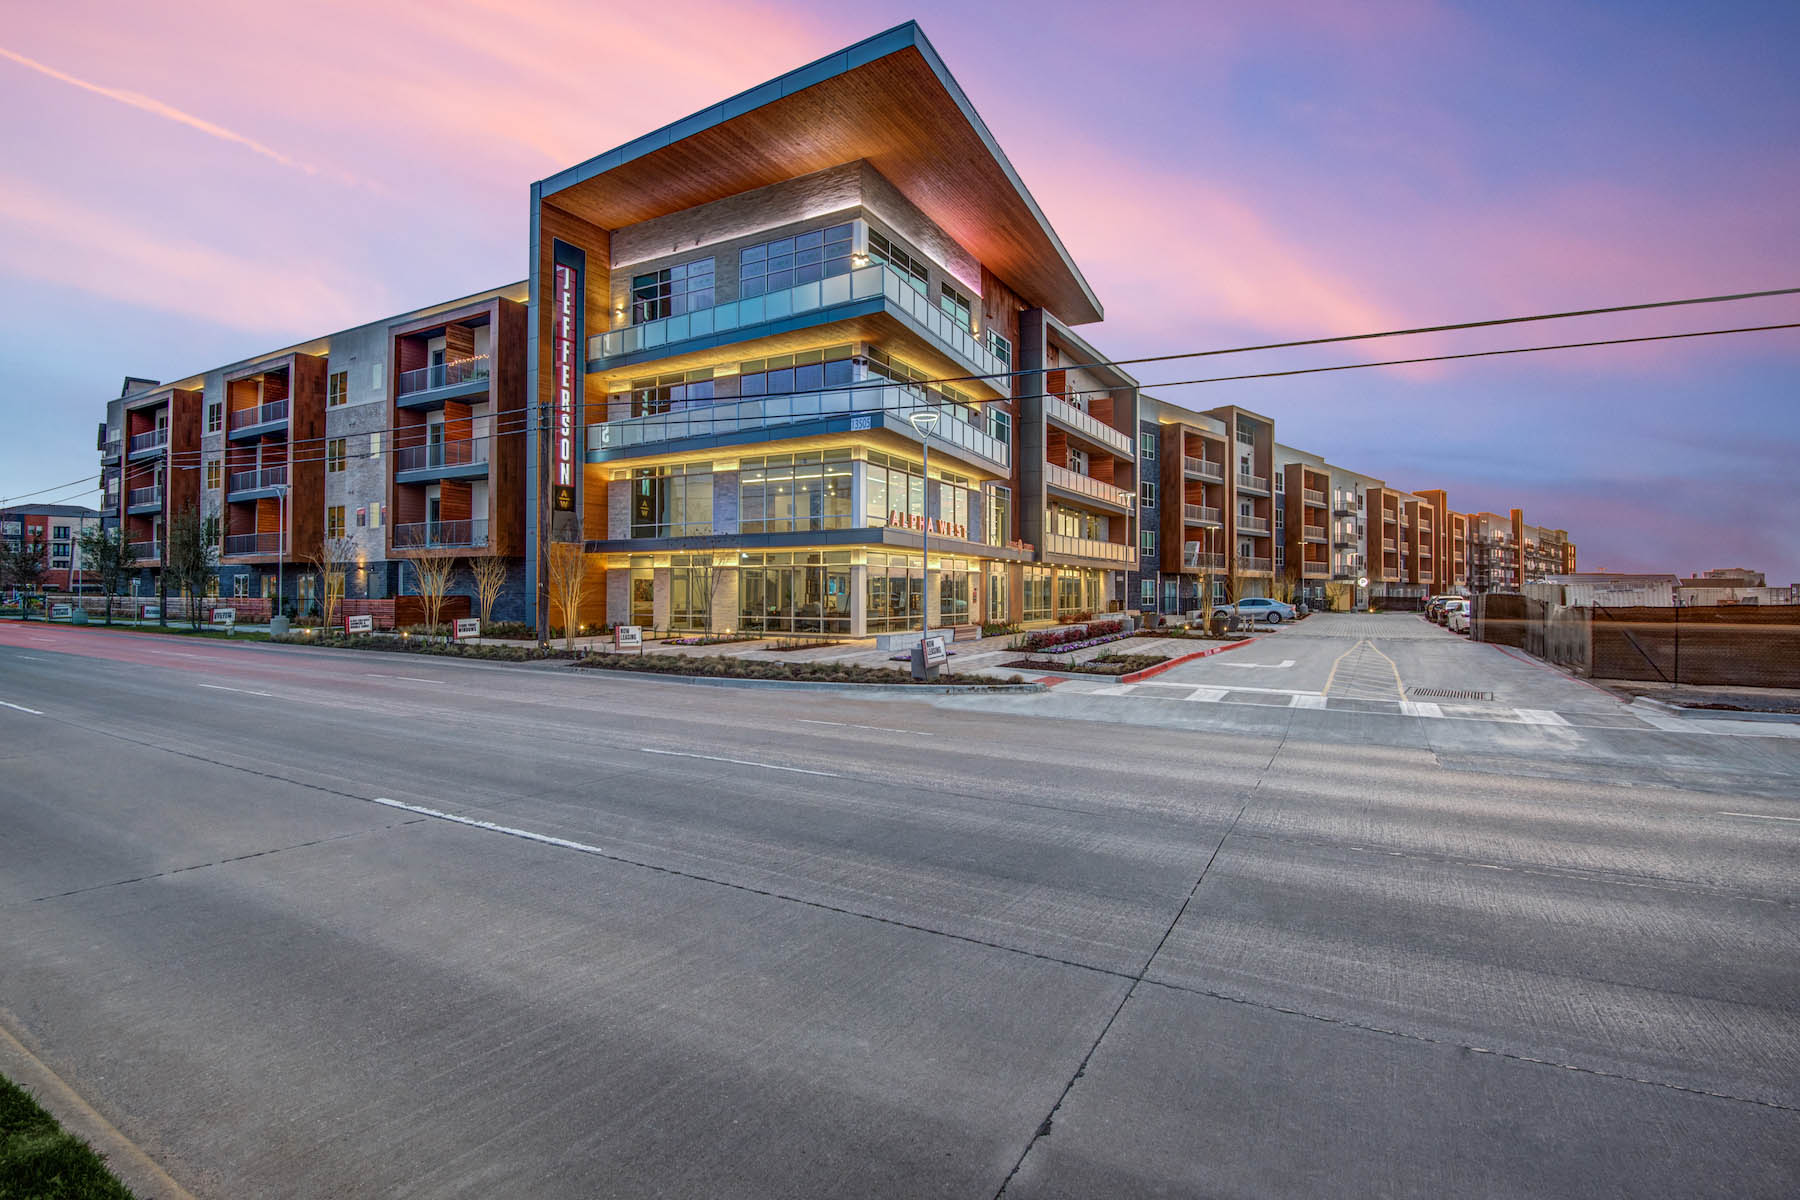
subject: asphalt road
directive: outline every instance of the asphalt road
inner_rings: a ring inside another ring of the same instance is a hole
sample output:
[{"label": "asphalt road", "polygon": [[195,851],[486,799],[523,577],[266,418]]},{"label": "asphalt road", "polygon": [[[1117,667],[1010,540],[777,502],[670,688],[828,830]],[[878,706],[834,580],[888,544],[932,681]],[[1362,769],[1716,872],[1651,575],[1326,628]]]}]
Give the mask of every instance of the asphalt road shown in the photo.
[{"label": "asphalt road", "polygon": [[[1237,651],[1180,670],[1177,687],[1225,691],[1211,703],[1056,688],[1047,696],[933,700],[701,687],[592,673],[0,624],[0,1022],[187,1189],[200,1196],[1793,1196],[1800,1180],[1800,739],[1670,731],[1620,719],[1616,700],[1405,619],[1366,626],[1313,620]],[[1437,715],[1328,685],[1380,687],[1373,651],[1394,663],[1396,691],[1456,682],[1504,709],[1565,714],[1563,724]],[[1261,679],[1284,703],[1237,702],[1223,674]]]}]

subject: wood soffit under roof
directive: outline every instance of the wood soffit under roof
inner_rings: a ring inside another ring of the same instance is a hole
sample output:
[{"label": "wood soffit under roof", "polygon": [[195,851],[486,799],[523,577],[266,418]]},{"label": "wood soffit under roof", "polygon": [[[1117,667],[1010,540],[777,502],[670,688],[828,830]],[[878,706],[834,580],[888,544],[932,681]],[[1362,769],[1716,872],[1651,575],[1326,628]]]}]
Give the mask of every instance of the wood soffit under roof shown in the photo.
[{"label": "wood soffit under roof", "polygon": [[929,217],[1030,303],[1039,303],[1070,325],[1101,320],[1102,308],[1036,206],[957,97],[921,49],[930,47],[919,34],[896,50],[687,133],[706,113],[670,127],[668,143],[607,167],[629,146],[542,183],[543,201],[604,229],[614,230],[864,158]]}]

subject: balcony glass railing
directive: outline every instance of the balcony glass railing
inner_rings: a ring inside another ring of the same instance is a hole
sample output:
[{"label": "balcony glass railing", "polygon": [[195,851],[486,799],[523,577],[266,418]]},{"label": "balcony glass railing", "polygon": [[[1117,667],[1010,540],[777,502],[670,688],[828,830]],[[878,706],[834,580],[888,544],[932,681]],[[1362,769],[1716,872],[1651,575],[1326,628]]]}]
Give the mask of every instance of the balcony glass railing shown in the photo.
[{"label": "balcony glass railing", "polygon": [[1269,573],[1272,569],[1272,560],[1266,557],[1244,556],[1239,556],[1237,562],[1240,571]]},{"label": "balcony glass railing", "polygon": [[1199,542],[1185,542],[1183,548],[1183,566],[1192,569],[1224,570],[1226,555],[1219,552],[1208,552],[1203,549],[1203,544]]},{"label": "balcony glass railing", "polygon": [[1044,398],[1045,413],[1049,418],[1109,448],[1122,457],[1130,458],[1134,457],[1134,442],[1130,436],[1113,428],[1076,405],[1053,394],[1047,394]]},{"label": "balcony glass railing", "polygon": [[397,395],[401,396],[458,385],[488,378],[490,371],[489,357],[484,355],[451,360],[443,363],[401,372],[399,376]]},{"label": "balcony glass railing", "polygon": [[288,483],[288,466],[284,465],[233,473],[229,477],[227,491],[233,493],[281,487]]},{"label": "balcony glass railing", "polygon": [[1221,512],[1217,507],[1189,504],[1184,504],[1184,519],[1187,523],[1208,525],[1215,525],[1220,524]]},{"label": "balcony glass railing", "polygon": [[102,457],[106,459],[117,458],[122,452],[122,442],[117,439],[104,442],[101,448]]},{"label": "balcony glass railing", "polygon": [[1240,532],[1252,534],[1267,534],[1270,527],[1268,518],[1241,515],[1236,518],[1236,527]]},{"label": "balcony glass railing", "polygon": [[131,547],[135,561],[154,561],[160,557],[160,543],[154,540],[148,541],[136,541],[129,543]]},{"label": "balcony glass railing", "polygon": [[1133,559],[1132,547],[1128,545],[1051,533],[1045,533],[1043,549],[1046,553],[1088,558],[1128,564]]},{"label": "balcony glass railing", "polygon": [[1045,481],[1050,485],[1112,505],[1129,510],[1133,498],[1131,493],[1056,464],[1045,463]]},{"label": "balcony glass railing", "polygon": [[1269,489],[1269,482],[1267,477],[1243,472],[1239,472],[1237,476],[1237,486],[1242,489],[1267,493]]},{"label": "balcony glass railing", "polygon": [[1010,444],[989,431],[988,422],[975,412],[965,421],[962,406],[930,401],[918,387],[865,384],[848,388],[731,400],[674,412],[608,421],[588,427],[589,449],[617,450],[688,438],[724,439],[773,427],[833,417],[850,417],[853,430],[878,412],[887,427],[912,436],[908,415],[926,408],[941,414],[931,434],[934,448],[946,443],[1004,467],[1010,466]]},{"label": "balcony glass railing", "polygon": [[488,542],[488,523],[486,519],[474,520],[447,520],[402,524],[394,526],[394,544],[397,549],[469,548],[485,547]]},{"label": "balcony glass railing", "polygon": [[259,532],[227,535],[224,541],[224,555],[229,556],[262,555],[276,555],[284,552],[283,538],[281,532]]},{"label": "balcony glass railing", "polygon": [[290,401],[284,398],[254,407],[237,410],[231,413],[229,423],[232,430],[253,426],[284,421],[289,417]]},{"label": "balcony glass railing", "polygon": [[168,440],[168,432],[167,427],[132,436],[129,440],[129,452],[134,453],[145,450],[157,448],[166,445]]},{"label": "balcony glass railing", "polygon": [[395,454],[395,471],[402,472],[484,464],[489,461],[488,437],[458,439],[398,449]]},{"label": "balcony glass railing", "polygon": [[1184,472],[1188,475],[1216,482],[1223,482],[1224,473],[1222,464],[1191,456],[1184,456]]},{"label": "balcony glass railing", "polygon": [[880,298],[900,310],[942,347],[951,350],[1000,391],[1011,394],[1010,367],[987,348],[983,341],[913,288],[898,272],[884,263],[876,262],[844,274],[680,315],[657,319],[593,335],[588,344],[589,358],[607,358],[672,345],[692,338],[712,336],[855,301]]},{"label": "balcony glass railing", "polygon": [[149,505],[161,505],[163,492],[160,485],[150,487],[131,489],[127,496],[127,506],[132,508]]}]

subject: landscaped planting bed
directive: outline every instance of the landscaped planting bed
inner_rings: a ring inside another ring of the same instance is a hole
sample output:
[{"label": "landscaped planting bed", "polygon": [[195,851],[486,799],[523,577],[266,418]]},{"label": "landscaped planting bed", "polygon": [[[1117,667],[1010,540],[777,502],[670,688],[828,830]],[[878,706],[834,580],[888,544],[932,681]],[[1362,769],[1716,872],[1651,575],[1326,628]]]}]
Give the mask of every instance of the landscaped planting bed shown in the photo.
[{"label": "landscaped planting bed", "polygon": [[548,648],[470,644],[452,641],[441,637],[417,636],[362,635],[349,637],[291,634],[267,639],[277,643],[358,650],[417,654],[512,662],[576,658],[580,651],[573,652],[557,647]]},{"label": "landscaped planting bed", "polygon": [[1002,664],[1003,669],[1049,671],[1112,676],[1124,675],[1152,667],[1168,661],[1166,656],[1159,655],[1107,653],[1086,661],[1070,661],[1048,658],[1025,658]]},{"label": "landscaped planting bed", "polygon": [[[802,682],[912,685],[916,682],[908,671],[835,662],[771,661],[721,657],[692,657],[650,654],[640,655],[601,653],[583,657],[574,662],[576,667],[710,678],[734,678]],[[934,683],[938,685],[973,685],[1022,684],[1021,678],[995,679],[977,676],[954,676],[944,671]]]},{"label": "landscaped planting bed", "polygon": [[1109,643],[1133,635],[1126,632],[1122,621],[1103,621],[1057,630],[1040,630],[1025,634],[1013,642],[1008,648],[1029,653],[1047,652],[1066,653]]}]

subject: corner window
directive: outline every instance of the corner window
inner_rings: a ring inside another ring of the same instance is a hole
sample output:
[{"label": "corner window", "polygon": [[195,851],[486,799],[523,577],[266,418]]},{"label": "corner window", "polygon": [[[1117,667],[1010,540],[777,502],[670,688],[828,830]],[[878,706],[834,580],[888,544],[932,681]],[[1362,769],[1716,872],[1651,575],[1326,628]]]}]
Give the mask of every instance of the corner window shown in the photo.
[{"label": "corner window", "polygon": [[896,269],[902,278],[921,295],[928,295],[928,273],[925,264],[909,255],[906,251],[872,228],[869,232],[869,252],[872,258],[886,263]]},{"label": "corner window", "polygon": [[1012,363],[1012,342],[991,327],[986,332],[987,348],[1003,366],[1010,367]]},{"label": "corner window", "polygon": [[971,301],[947,284],[942,284],[940,288],[939,304],[941,309],[961,326],[965,330],[972,329]]},{"label": "corner window", "polygon": [[631,319],[633,324],[684,314],[714,306],[714,262],[710,257],[700,260],[633,277]]},{"label": "corner window", "polygon": [[851,270],[854,224],[845,223],[745,248],[740,253],[739,285],[741,297],[752,297],[783,290],[830,276],[846,274]]}]

